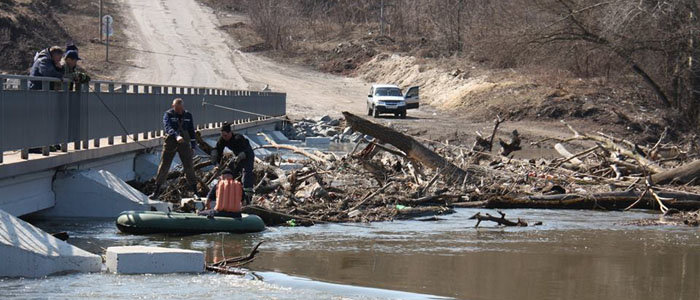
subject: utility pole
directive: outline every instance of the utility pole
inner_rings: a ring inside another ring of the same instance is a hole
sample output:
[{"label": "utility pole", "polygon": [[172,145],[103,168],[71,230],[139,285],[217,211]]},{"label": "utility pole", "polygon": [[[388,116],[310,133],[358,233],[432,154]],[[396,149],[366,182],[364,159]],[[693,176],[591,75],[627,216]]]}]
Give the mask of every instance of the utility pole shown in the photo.
[{"label": "utility pole", "polygon": [[385,23],[384,16],[384,0],[381,0],[380,9],[380,36],[384,36],[384,21]]},{"label": "utility pole", "polygon": [[102,41],[103,35],[102,23],[103,11],[103,0],[99,0],[99,20],[98,18],[99,26],[99,40]]}]

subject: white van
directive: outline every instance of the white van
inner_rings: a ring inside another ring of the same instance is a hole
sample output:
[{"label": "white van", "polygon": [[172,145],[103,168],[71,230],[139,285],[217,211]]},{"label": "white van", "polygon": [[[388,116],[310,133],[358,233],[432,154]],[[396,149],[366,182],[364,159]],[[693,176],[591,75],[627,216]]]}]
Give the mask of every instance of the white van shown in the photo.
[{"label": "white van", "polygon": [[411,87],[407,89],[405,95],[398,86],[386,84],[373,84],[367,98],[367,104],[368,116],[378,117],[381,113],[393,113],[396,117],[405,118],[408,109],[415,109],[419,108],[419,87],[417,86]]}]

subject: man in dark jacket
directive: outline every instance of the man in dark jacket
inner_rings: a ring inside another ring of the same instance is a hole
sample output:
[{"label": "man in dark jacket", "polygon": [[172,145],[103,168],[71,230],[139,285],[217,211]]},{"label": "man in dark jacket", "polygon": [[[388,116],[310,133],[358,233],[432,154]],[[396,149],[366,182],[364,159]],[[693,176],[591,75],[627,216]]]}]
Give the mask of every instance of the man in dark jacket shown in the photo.
[{"label": "man in dark jacket", "polygon": [[[75,86],[75,90],[80,91],[80,84],[85,84],[90,82],[90,77],[79,67],[77,63],[81,59],[78,54],[78,50],[67,50],[62,60],[61,65],[64,71],[64,78],[71,81],[68,88],[69,91],[73,91]],[[76,48],[75,46],[72,46],[72,48]]]},{"label": "man in dark jacket", "polygon": [[[56,45],[52,47],[41,51],[35,56],[35,60],[30,71],[30,76],[43,77],[52,77],[60,79],[63,78],[63,71],[60,65],[61,59],[64,53],[62,49]],[[43,86],[41,81],[30,81],[29,88],[35,90],[41,90]]]},{"label": "man in dark jacket", "polygon": [[252,195],[252,191],[255,179],[253,171],[255,156],[253,151],[247,138],[240,134],[233,132],[230,124],[226,123],[221,127],[221,136],[217,142],[215,151],[213,149],[212,157],[214,161],[219,164],[223,163],[222,160],[224,148],[227,148],[233,152],[234,157],[227,167],[232,171],[235,177],[241,176],[245,195],[248,199]]},{"label": "man in dark jacket", "polygon": [[164,113],[163,120],[165,135],[161,159],[155,181],[156,189],[150,196],[153,199],[158,197],[162,191],[162,186],[166,181],[175,153],[179,154],[188,184],[193,192],[197,192],[197,181],[193,166],[193,150],[196,146],[194,138],[195,135],[193,117],[184,107],[184,101],[180,98],[173,99],[172,108]]}]

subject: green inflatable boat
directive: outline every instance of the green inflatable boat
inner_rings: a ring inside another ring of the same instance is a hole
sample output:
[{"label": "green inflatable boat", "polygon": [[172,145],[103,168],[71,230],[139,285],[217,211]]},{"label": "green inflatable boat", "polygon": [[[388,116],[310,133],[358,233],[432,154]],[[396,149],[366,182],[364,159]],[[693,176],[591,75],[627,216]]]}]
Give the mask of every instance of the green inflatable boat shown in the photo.
[{"label": "green inflatable boat", "polygon": [[117,228],[124,233],[139,234],[165,233],[178,234],[193,234],[219,232],[242,233],[250,233],[259,232],[265,230],[265,225],[262,219],[256,215],[242,214],[242,218],[218,217],[210,218],[189,213],[161,212],[157,211],[124,211],[117,217],[116,224]]}]

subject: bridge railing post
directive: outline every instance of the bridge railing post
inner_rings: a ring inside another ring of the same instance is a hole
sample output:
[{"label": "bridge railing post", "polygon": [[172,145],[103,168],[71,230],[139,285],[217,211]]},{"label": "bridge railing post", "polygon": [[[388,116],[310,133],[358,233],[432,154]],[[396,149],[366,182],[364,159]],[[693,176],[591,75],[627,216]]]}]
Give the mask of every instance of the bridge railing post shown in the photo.
[{"label": "bridge railing post", "polygon": [[66,121],[65,123],[66,135],[63,143],[60,144],[61,152],[65,152],[64,153],[68,151],[68,142],[70,130],[70,94],[68,90],[69,86],[69,82],[63,82],[63,92],[64,90],[63,96],[66,104],[65,109],[67,116],[65,119]]},{"label": "bridge railing post", "polygon": [[[114,135],[110,134],[107,138],[107,141],[108,145],[114,145]],[[108,86],[108,91],[110,95],[114,94],[114,85],[113,83],[109,83]]]},{"label": "bridge railing post", "polygon": [[82,90],[80,100],[81,112],[80,116],[81,124],[80,129],[81,127],[81,133],[82,149],[86,150],[90,148],[89,141],[89,105],[90,105],[89,101],[90,99],[89,84],[84,85],[79,86]]},{"label": "bridge railing post", "polygon": [[[20,81],[20,85],[19,89],[22,91],[24,91],[25,98],[26,100],[28,88],[28,80],[26,79],[21,79]],[[20,151],[20,158],[25,160],[28,159],[29,149],[27,148],[22,148]]]},{"label": "bridge railing post", "polygon": [[[158,105],[158,101],[155,100],[157,96],[156,96],[159,92],[159,87],[157,86],[151,86],[151,89],[150,94],[153,96],[148,100],[153,102],[152,109],[157,112],[155,115],[157,115]],[[150,131],[150,138],[154,138],[158,135],[157,134],[156,128],[152,128],[154,129]]]},{"label": "bridge railing post", "polygon": [[[125,84],[121,84],[121,87],[120,87],[122,95],[124,96],[121,102],[122,102],[123,106],[123,114],[121,115],[127,115],[128,113],[127,109],[128,109],[126,98],[127,91],[129,86]],[[127,141],[127,136],[125,131],[121,136],[121,143],[126,143]]]},{"label": "bridge railing post", "polygon": [[[139,94],[139,86],[138,84],[134,84],[133,86],[132,84],[133,93],[137,95]],[[132,138],[134,142],[138,141],[139,139],[138,132],[134,132],[132,135]]]},{"label": "bridge railing post", "polygon": [[6,79],[4,78],[0,78],[0,164],[4,163],[3,162],[4,154],[2,150],[3,148],[3,139],[4,127],[2,119],[4,114],[3,105],[2,106],[3,98],[3,92]]},{"label": "bridge railing post", "polygon": [[[94,93],[96,94],[101,93],[101,84],[99,83],[94,83]],[[95,137],[93,141],[93,146],[97,148],[100,147],[100,137]],[[96,97],[101,97],[100,95],[96,95]]]}]

